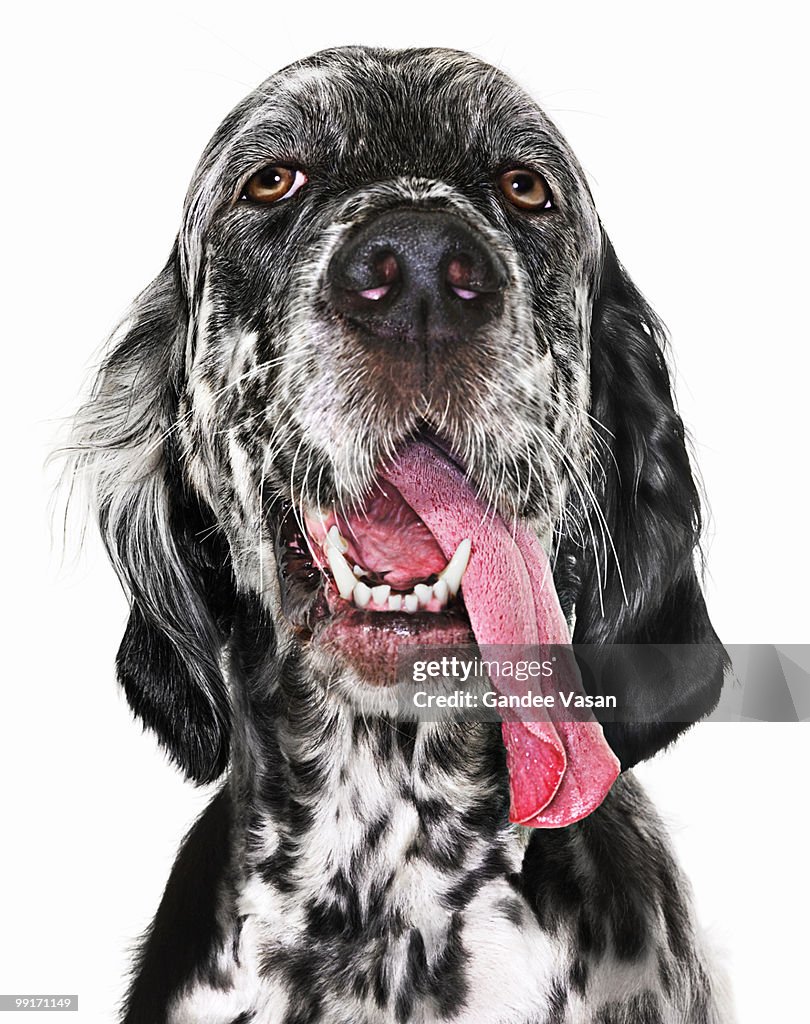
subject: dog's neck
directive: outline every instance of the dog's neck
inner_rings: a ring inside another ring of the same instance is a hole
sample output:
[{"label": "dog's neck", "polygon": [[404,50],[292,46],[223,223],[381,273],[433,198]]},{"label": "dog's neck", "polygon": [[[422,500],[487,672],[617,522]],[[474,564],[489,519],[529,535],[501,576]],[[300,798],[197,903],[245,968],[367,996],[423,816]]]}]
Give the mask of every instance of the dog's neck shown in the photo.
[{"label": "dog's neck", "polygon": [[364,889],[367,912],[374,900],[373,886],[408,887],[410,877],[423,886],[425,868],[442,874],[450,888],[469,870],[508,874],[520,869],[523,830],[509,824],[507,774],[499,729],[492,724],[410,723],[361,715],[303,670],[297,656],[257,664],[241,680],[243,706],[236,731],[231,785],[238,788],[236,804],[242,811],[240,865],[245,880],[258,875],[282,891],[324,895],[329,903],[343,888]]}]

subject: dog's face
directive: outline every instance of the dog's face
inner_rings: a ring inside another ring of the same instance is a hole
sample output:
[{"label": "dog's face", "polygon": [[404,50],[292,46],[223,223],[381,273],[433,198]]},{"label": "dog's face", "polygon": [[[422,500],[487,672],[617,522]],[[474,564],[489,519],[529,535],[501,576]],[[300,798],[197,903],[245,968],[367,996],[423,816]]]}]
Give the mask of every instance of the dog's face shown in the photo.
[{"label": "dog's face", "polygon": [[[278,631],[323,678],[349,674],[356,685],[383,681],[397,643],[469,638],[471,614],[462,584],[475,510],[543,541],[566,613],[576,601],[579,640],[713,638],[691,564],[699,523],[697,500],[660,350],[660,325],[622,271],[601,228],[582,171],[560,134],[534,103],[505,75],[469,55],[442,50],[387,51],[354,48],[324,52],[270,77],[227,118],[206,149],[191,185],[175,252],[115,341],[96,393],[80,416],[76,439],[96,471],[99,514],[113,557],[135,600],[118,668],[132,702],[192,774],[208,778],[224,765],[229,710],[218,662],[236,606],[247,597],[271,612]],[[166,708],[190,700],[205,720],[191,750],[180,751]],[[443,474],[456,521],[429,525],[431,500],[419,480]],[[486,609],[491,622],[509,612]]]},{"label": "dog's face", "polygon": [[[193,325],[189,338],[189,394],[196,481],[219,507],[223,473],[255,516],[255,497],[246,488],[260,482],[285,501],[326,508],[365,499],[383,459],[420,428],[441,433],[484,497],[509,515],[530,516],[549,527],[559,513],[572,463],[579,469],[587,464],[591,445],[587,420],[590,315],[601,261],[600,227],[581,170],[560,135],[532,101],[501,73],[466,55],[437,51],[397,53],[352,50],[322,55],[274,76],[246,100],[213,139],[191,187],[181,242]],[[202,456],[214,428],[239,448]]]},{"label": "dog's face", "polygon": [[[380,469],[412,438],[429,437],[459,463],[475,491],[502,516],[526,518],[548,538],[574,482],[588,479],[591,459],[588,370],[590,318],[601,258],[600,228],[582,172],[559,134],[533,102],[505,76],[468,55],[439,51],[397,53],[356,50],[327,53],[275,75],[241,105],[211,143],[192,184],[181,241],[191,325],[187,340],[188,384],[180,406],[185,458],[192,481],[227,532],[244,587],[261,587],[275,578],[276,533],[283,526],[286,561],[299,549],[308,563],[322,556],[313,515],[339,522],[357,560],[365,549],[364,583],[394,589],[368,607],[388,612],[400,631],[424,636],[432,622],[396,607],[422,579],[429,585],[439,568],[425,551],[424,564],[405,565],[394,550],[368,553],[368,533],[383,533],[388,507],[371,506]],[[282,580],[282,602],[296,624],[311,630],[341,603],[321,599],[321,582],[305,567]]]}]

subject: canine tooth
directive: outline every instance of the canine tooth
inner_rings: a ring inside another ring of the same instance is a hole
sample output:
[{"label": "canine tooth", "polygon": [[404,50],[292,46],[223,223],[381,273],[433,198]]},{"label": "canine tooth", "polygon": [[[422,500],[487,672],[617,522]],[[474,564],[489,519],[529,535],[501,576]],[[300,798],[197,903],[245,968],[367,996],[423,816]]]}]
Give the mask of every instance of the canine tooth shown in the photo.
[{"label": "canine tooth", "polygon": [[414,593],[418,600],[420,606],[425,607],[427,606],[433,595],[432,587],[428,585],[419,583],[414,586]]},{"label": "canine tooth", "polygon": [[341,535],[336,524],[329,528],[325,542],[327,546],[331,545],[335,547],[341,554],[345,554],[348,550],[348,542]]},{"label": "canine tooth", "polygon": [[330,569],[341,597],[346,600],[351,599],[355,587],[360,585],[341,552],[333,544],[327,544],[325,550]]},{"label": "canine tooth", "polygon": [[449,587],[447,581],[442,578],[435,583],[432,588],[433,594],[441,606],[446,605],[449,599]]},{"label": "canine tooth", "polygon": [[371,595],[373,602],[379,606],[385,606],[391,591],[390,585],[380,585],[371,589]]},{"label": "canine tooth", "polygon": [[388,599],[388,607],[390,611],[400,611],[402,607],[403,599],[401,594],[392,594]]},{"label": "canine tooth", "polygon": [[445,568],[438,574],[440,579],[446,582],[451,594],[455,596],[460,588],[462,578],[468,564],[471,551],[471,539],[463,539],[459,544],[450,561]]},{"label": "canine tooth", "polygon": [[419,602],[415,593],[410,593],[404,596],[404,606],[406,612],[413,613],[417,611]]},{"label": "canine tooth", "polygon": [[369,603],[372,592],[370,588],[364,583],[362,581],[358,581],[355,585],[353,593],[353,599],[355,604],[360,608],[365,608]]},{"label": "canine tooth", "polygon": [[359,578],[365,575],[365,570],[360,566],[355,564],[352,571],[355,577]]}]

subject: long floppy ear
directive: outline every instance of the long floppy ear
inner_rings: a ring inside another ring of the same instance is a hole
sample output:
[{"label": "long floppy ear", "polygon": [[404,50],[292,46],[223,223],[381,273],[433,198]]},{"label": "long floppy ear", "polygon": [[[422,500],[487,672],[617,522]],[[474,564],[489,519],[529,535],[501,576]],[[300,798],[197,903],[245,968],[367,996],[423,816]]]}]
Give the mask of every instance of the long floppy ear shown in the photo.
[{"label": "long floppy ear", "polygon": [[187,317],[179,283],[176,251],[161,274],[139,297],[113,338],[91,394],[77,415],[73,432],[74,472],[88,478],[94,508],[108,553],[131,601],[131,614],[117,658],[117,675],[133,710],[156,734],[173,759],[194,780],[205,783],[219,776],[227,764],[230,726],[229,699],[220,661],[233,595],[228,551],[211,514],[185,483],[181,472],[175,429]]},{"label": "long floppy ear", "polygon": [[683,424],[674,407],[664,353],[665,329],[623,270],[609,241],[605,236],[601,285],[592,314],[591,413],[601,434],[601,467],[593,482],[612,541],[605,559],[592,550],[583,556],[576,606],[575,645],[690,645],[669,648],[652,669],[639,669],[644,658],[619,657],[615,673],[608,672],[600,689],[617,695],[620,721],[604,722],[605,735],[625,768],[652,755],[699,718],[710,712],[718,701],[727,659],[710,622],[696,569],[701,526],[700,501],[685,445]]}]

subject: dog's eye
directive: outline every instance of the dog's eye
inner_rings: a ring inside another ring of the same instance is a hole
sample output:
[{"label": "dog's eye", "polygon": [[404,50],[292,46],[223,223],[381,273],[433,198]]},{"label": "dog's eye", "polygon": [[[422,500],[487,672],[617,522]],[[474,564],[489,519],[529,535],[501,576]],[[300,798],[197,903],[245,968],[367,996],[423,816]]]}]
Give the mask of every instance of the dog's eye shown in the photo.
[{"label": "dog's eye", "polygon": [[247,181],[241,197],[252,202],[265,204],[273,203],[291,196],[301,188],[307,181],[307,177],[301,170],[278,165],[263,168],[257,172]]},{"label": "dog's eye", "polygon": [[499,176],[498,183],[499,187],[508,200],[514,205],[523,210],[535,211],[549,209],[553,206],[551,191],[545,179],[537,172],[526,169],[519,168],[506,171]]}]

